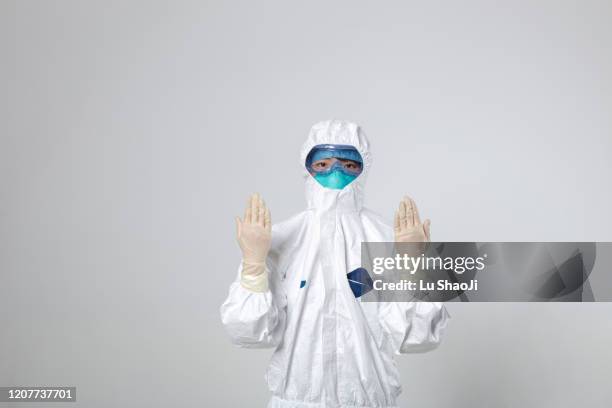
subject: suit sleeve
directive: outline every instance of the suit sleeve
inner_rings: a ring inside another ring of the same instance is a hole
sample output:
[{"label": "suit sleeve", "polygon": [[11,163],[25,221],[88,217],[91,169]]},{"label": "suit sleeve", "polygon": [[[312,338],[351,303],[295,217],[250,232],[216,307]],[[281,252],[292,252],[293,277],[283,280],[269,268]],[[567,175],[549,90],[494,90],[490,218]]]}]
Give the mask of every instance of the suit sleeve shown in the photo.
[{"label": "suit sleeve", "polygon": [[412,302],[391,302],[381,303],[380,314],[380,320],[384,331],[388,336],[393,348],[396,353],[412,353],[425,352],[436,348],[440,343],[445,331],[450,316],[442,303],[436,302],[410,301]]},{"label": "suit sleeve", "polygon": [[286,320],[286,298],[282,290],[282,283],[276,274],[266,266],[266,271],[269,281],[269,289],[265,292],[254,292],[242,286],[240,282],[240,276],[242,268],[241,262],[237,278],[230,286],[228,295],[220,310],[222,322],[233,343],[239,346],[249,348],[264,348],[277,347],[284,333]]}]

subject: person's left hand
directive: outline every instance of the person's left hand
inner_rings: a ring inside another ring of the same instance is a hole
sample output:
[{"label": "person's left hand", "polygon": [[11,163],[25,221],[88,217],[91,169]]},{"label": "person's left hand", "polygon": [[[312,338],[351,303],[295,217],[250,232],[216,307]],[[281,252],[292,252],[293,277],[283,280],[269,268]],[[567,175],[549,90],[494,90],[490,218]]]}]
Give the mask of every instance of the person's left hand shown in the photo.
[{"label": "person's left hand", "polygon": [[414,201],[409,196],[405,196],[400,202],[398,210],[395,213],[394,225],[395,239],[396,242],[430,242],[430,220],[428,219],[421,223],[417,207]]}]

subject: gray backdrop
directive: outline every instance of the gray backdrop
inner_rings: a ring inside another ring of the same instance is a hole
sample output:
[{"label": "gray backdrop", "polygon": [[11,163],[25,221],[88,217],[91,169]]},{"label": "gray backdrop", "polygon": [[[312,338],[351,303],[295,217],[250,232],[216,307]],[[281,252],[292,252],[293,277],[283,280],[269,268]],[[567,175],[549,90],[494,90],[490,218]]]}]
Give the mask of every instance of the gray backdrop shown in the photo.
[{"label": "gray backdrop", "polygon": [[[269,397],[262,377],[271,351],[235,349],[223,333],[218,312],[239,261],[233,222],[250,192],[259,191],[270,205],[275,222],[305,209],[298,151],[312,122],[334,117],[361,122],[373,143],[374,167],[368,182],[367,206],[390,217],[402,193],[411,194],[432,224],[432,237],[438,241],[612,241],[612,193],[610,187],[612,140],[612,5],[609,1],[407,2],[376,4],[316,2],[237,2],[0,1],[0,274],[0,385],[77,385],[77,406],[198,407],[262,407]],[[604,407],[610,404],[612,304],[452,304],[449,330],[441,348],[433,353],[399,357],[404,387],[402,407]]]}]

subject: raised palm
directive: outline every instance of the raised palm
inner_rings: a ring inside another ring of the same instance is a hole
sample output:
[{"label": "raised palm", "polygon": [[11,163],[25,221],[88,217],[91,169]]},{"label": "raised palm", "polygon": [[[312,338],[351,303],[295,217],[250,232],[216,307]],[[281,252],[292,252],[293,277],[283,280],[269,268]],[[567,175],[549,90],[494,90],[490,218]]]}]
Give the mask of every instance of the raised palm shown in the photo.
[{"label": "raised palm", "polygon": [[414,201],[408,196],[404,196],[400,202],[398,210],[395,213],[394,222],[395,242],[430,242],[430,220],[426,219],[422,224],[421,222],[417,207]]}]

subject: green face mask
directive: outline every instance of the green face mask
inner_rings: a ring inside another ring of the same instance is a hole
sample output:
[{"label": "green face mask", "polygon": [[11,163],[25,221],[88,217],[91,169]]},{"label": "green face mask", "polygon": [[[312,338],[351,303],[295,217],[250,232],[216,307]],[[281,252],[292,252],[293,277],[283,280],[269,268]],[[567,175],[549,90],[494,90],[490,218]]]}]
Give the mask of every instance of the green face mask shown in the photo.
[{"label": "green face mask", "polygon": [[316,174],[313,176],[318,183],[327,188],[340,190],[352,182],[357,177],[354,175],[347,174],[339,169],[335,169],[326,173]]}]

